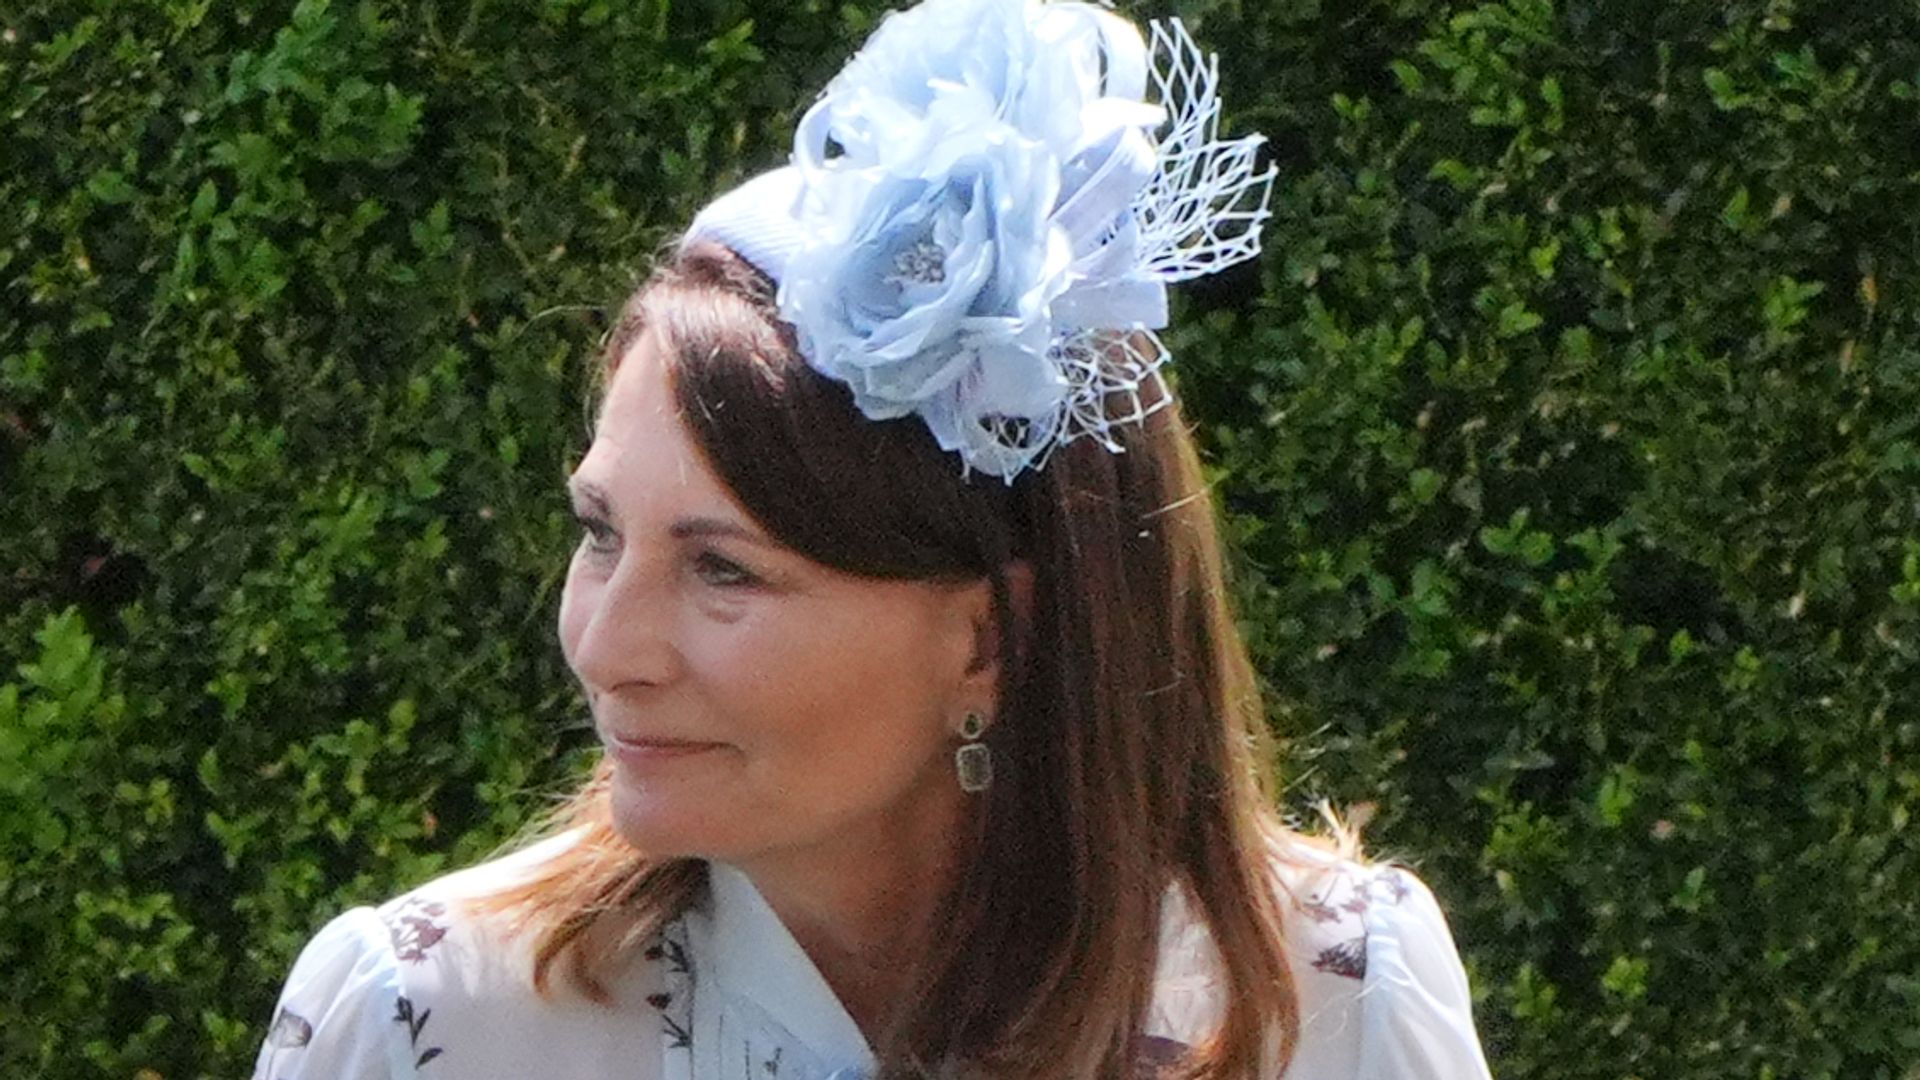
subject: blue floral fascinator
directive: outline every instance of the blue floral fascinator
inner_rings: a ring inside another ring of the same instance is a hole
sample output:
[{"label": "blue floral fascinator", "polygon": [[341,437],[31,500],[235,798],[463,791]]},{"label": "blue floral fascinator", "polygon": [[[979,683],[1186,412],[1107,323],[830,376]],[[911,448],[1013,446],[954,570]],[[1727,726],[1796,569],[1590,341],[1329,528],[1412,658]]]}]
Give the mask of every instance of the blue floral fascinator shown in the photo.
[{"label": "blue floral fascinator", "polygon": [[1012,481],[1023,468],[1041,468],[1054,448],[1090,434],[1118,453],[1111,429],[1141,420],[1170,399],[1156,381],[1168,355],[1154,331],[1167,325],[1166,286],[1257,256],[1276,170],[1255,171],[1261,135],[1220,140],[1216,58],[1202,53],[1178,19],[1151,22],[1147,37],[1129,20],[1095,3],[1036,0],[928,0],[887,17],[799,121],[791,161],[720,196],[697,215],[681,243],[717,239],[768,275],[777,284],[777,303],[810,367],[850,386],[856,406],[871,420],[920,415],[938,442],[973,469]]}]

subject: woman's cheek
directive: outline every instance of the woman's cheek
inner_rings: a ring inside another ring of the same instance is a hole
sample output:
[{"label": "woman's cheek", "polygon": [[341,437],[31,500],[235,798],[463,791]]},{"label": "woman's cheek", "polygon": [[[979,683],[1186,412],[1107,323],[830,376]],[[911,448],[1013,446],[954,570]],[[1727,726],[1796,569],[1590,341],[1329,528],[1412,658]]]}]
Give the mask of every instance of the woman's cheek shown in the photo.
[{"label": "woman's cheek", "polygon": [[559,609],[559,631],[564,653],[571,666],[577,653],[581,638],[592,616],[593,605],[597,602],[598,587],[583,570],[581,559],[576,555],[570,566],[563,588]]}]

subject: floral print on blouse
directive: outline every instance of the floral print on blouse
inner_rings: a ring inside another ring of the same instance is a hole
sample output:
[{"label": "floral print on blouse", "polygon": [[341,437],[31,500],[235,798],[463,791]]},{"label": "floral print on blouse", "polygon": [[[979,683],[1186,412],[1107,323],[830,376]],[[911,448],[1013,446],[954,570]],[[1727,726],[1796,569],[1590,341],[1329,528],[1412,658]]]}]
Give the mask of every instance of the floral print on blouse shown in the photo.
[{"label": "floral print on blouse", "polygon": [[[609,988],[614,1004],[606,1007],[558,992],[549,1000],[532,993],[528,953],[464,914],[460,899],[489,891],[572,840],[562,836],[429,883],[381,906],[353,908],[332,920],[309,941],[293,966],[261,1045],[253,1080],[604,1080],[865,1080],[875,1063],[863,1035],[800,948],[743,872],[714,863],[705,900],[668,924]],[[1290,899],[1290,948],[1300,1000],[1301,1036],[1292,1065],[1271,1080],[1487,1080],[1489,1073],[1474,1027],[1467,978],[1443,915],[1430,890],[1407,869],[1345,862],[1302,845],[1297,862],[1282,865]],[[1216,951],[1181,890],[1173,890],[1165,907],[1156,990],[1138,1055],[1141,1077],[1151,1077],[1201,1037],[1222,1014]]]}]

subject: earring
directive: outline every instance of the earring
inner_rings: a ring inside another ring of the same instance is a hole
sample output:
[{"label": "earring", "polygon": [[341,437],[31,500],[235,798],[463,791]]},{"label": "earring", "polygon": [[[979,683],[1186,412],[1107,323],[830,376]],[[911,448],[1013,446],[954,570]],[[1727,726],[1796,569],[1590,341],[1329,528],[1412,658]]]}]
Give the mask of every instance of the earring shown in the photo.
[{"label": "earring", "polygon": [[978,711],[968,710],[961,723],[959,733],[964,742],[955,752],[955,764],[959,785],[964,792],[981,793],[991,785],[993,777],[992,757],[990,748],[980,740],[986,729],[985,719]]}]

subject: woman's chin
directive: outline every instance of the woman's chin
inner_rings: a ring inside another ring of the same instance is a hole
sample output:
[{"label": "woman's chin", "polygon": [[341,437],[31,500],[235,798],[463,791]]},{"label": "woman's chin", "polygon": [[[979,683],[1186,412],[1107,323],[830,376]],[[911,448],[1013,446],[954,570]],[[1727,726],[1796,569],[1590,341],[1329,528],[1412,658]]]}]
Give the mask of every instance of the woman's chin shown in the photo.
[{"label": "woman's chin", "polygon": [[728,842],[729,832],[722,817],[714,812],[714,799],[688,798],[685,793],[664,793],[621,782],[617,774],[610,792],[611,821],[615,832],[631,846],[653,858],[723,858],[735,845]]}]

